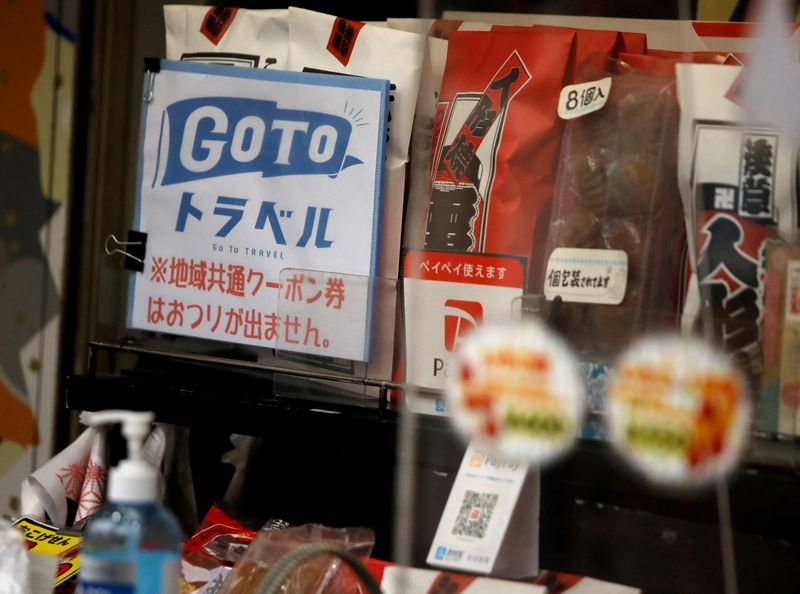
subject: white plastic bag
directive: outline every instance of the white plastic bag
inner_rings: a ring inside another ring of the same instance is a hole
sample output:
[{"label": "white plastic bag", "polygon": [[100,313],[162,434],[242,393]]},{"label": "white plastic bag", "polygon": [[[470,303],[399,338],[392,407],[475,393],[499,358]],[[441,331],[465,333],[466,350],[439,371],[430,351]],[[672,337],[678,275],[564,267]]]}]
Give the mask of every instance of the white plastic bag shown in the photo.
[{"label": "white plastic bag", "polygon": [[29,563],[23,537],[10,523],[0,518],[0,594],[30,594]]},{"label": "white plastic bag", "polygon": [[391,80],[393,86],[390,110],[388,168],[393,168],[406,162],[425,48],[425,38],[417,34],[364,24],[313,11],[292,7],[289,10],[289,38],[290,44],[288,69],[295,71],[314,70]]},{"label": "white plastic bag", "polygon": [[[415,247],[422,244],[430,193],[434,127],[439,95],[447,56],[447,39],[427,35],[416,107],[409,155],[410,173],[408,177],[409,189],[409,197],[405,213],[403,246]],[[387,19],[388,26],[393,29],[426,35],[435,21],[431,19]]]},{"label": "white plastic bag", "polygon": [[164,9],[166,32],[166,58],[172,60],[195,61],[261,68],[285,69],[288,50],[288,13],[287,9],[265,10],[255,10],[224,8],[210,8],[202,6],[167,5]]},{"label": "white plastic bag", "polygon": [[[289,11],[289,46],[288,69],[294,71],[309,71],[345,74],[389,80],[392,86],[389,121],[389,134],[380,227],[380,246],[377,276],[384,279],[398,279],[406,172],[409,155],[409,145],[417,100],[426,44],[425,36],[351,21],[322,13],[291,7]],[[396,289],[383,282],[384,287],[376,299],[373,332],[373,358],[367,371],[368,376],[389,379],[392,371]]]}]

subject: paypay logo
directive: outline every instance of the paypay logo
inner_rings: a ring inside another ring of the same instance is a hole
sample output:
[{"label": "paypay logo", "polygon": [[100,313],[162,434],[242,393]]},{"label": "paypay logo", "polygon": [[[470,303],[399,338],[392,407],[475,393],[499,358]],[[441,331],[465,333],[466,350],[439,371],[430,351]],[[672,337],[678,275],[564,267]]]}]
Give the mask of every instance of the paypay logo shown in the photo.
[{"label": "paypay logo", "polygon": [[483,306],[478,302],[449,299],[445,303],[445,312],[444,322],[445,326],[444,339],[445,347],[448,352],[455,352],[460,341],[464,338],[478,326],[483,323]]}]

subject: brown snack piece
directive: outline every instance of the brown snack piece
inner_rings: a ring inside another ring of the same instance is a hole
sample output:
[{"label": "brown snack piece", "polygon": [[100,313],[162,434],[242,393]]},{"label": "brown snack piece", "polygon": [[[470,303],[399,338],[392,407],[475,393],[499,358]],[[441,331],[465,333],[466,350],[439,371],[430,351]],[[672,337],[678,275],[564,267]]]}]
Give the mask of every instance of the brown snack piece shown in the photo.
[{"label": "brown snack piece", "polygon": [[601,225],[598,217],[584,210],[576,210],[553,224],[551,231],[558,240],[558,245],[577,248],[596,248],[602,246]]},{"label": "brown snack piece", "polygon": [[[585,63],[583,75],[584,81],[597,81],[609,75],[613,81],[607,103],[598,111],[569,121],[566,128],[544,261],[559,247],[621,250],[628,256],[628,274],[626,295],[620,306],[601,303],[563,304],[564,317],[575,317],[561,322],[567,340],[587,359],[606,360],[639,333],[675,327],[680,301],[680,284],[685,246],[682,209],[676,180],[677,130],[678,110],[674,95],[674,77],[635,71],[623,63],[607,59],[598,59]],[[564,299],[573,298],[565,292]]]},{"label": "brown snack piece", "polygon": [[611,249],[624,251],[628,257],[628,275],[630,279],[644,273],[642,267],[646,247],[642,229],[632,221],[624,219],[613,219],[603,227],[603,234],[604,244],[607,249]]},{"label": "brown snack piece", "polygon": [[661,95],[653,92],[640,92],[643,88],[633,80],[629,82],[629,91],[621,96],[619,103],[619,120],[625,124],[625,131],[619,131],[620,141],[619,154],[640,154],[645,151],[651,146],[659,144],[662,140],[664,120],[666,106]]},{"label": "brown snack piece", "polygon": [[573,124],[576,128],[576,137],[581,145],[592,148],[596,155],[602,159],[605,166],[616,151],[617,136],[620,132],[617,128],[617,121],[615,103],[615,93],[612,92],[604,109],[587,115],[578,119]]},{"label": "brown snack piece", "polygon": [[605,168],[600,157],[594,153],[587,153],[570,160],[569,167],[571,173],[570,190],[574,196],[576,205],[599,217],[605,215],[607,208],[607,177]]},{"label": "brown snack piece", "polygon": [[653,161],[638,153],[623,158],[616,166],[614,172],[611,191],[609,193],[609,208],[613,215],[625,217],[650,215],[654,205],[653,194],[654,178]]}]

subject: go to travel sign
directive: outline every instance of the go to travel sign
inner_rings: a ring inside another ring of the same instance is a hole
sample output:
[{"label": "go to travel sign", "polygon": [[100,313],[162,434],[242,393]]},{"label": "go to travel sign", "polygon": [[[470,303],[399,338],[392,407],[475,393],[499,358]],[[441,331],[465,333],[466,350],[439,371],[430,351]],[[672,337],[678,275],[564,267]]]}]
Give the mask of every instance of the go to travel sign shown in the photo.
[{"label": "go to travel sign", "polygon": [[[377,262],[378,234],[387,117],[388,81],[352,77],[233,68],[203,64],[162,61],[160,73],[153,75],[151,100],[144,104],[135,228],[148,235],[143,273],[133,273],[129,301],[129,325],[136,328],[265,347],[295,345],[298,323],[303,328],[320,326],[313,316],[335,316],[344,310],[350,313],[338,333],[327,337],[319,353],[366,360],[371,299],[358,296],[356,311],[346,305],[348,296],[336,275],[374,276]],[[281,281],[282,269],[318,270],[327,273],[318,308],[307,309],[309,319],[283,319],[298,312],[280,311],[279,302],[289,299],[283,293],[297,289]]]}]

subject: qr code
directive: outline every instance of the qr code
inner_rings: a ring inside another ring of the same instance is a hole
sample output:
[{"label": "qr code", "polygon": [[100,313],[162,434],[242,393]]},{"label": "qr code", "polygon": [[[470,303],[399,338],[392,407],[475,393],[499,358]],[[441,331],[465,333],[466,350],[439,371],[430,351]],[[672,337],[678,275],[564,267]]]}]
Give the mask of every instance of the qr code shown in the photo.
[{"label": "qr code", "polygon": [[457,536],[467,536],[475,538],[483,538],[499,497],[497,493],[481,493],[474,491],[466,490],[452,533]]}]

